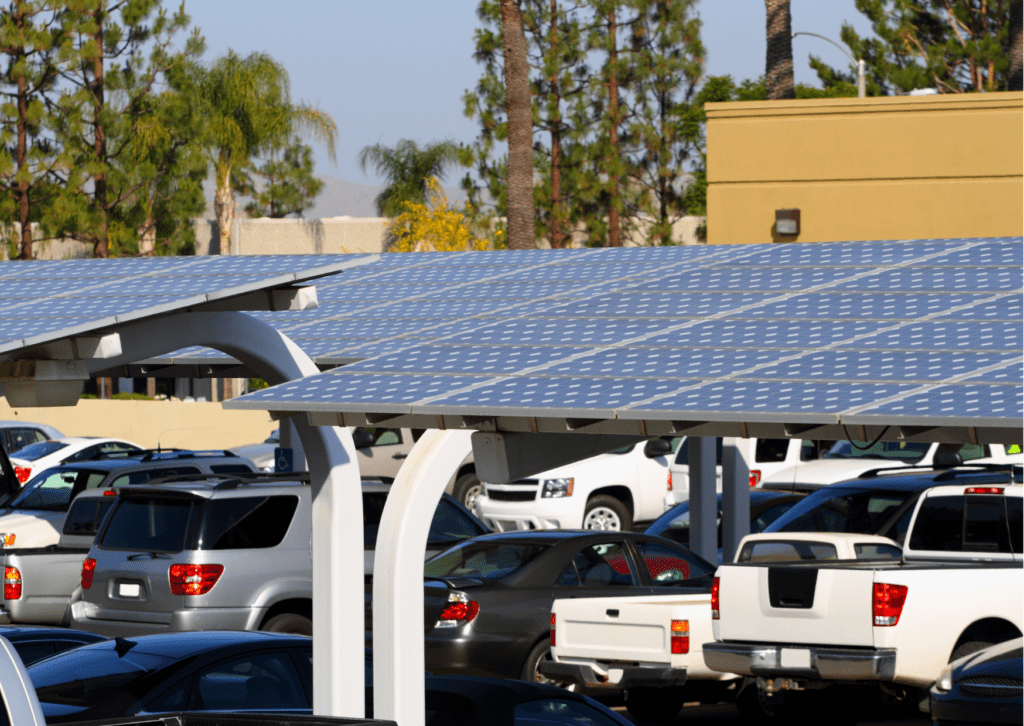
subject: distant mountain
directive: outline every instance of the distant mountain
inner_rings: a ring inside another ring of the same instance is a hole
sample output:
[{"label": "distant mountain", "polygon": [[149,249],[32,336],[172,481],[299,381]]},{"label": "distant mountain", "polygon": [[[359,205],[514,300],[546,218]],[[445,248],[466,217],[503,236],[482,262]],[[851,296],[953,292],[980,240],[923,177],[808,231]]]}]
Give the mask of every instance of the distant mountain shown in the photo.
[{"label": "distant mountain", "polygon": [[[360,184],[329,175],[319,175],[324,182],[324,187],[317,199],[314,207],[305,214],[306,219],[337,217],[341,216],[364,217],[377,217],[373,201],[382,188],[381,185]],[[215,217],[213,201],[214,189],[212,180],[207,180],[205,187],[207,206],[206,216],[211,219]],[[460,203],[465,200],[465,193],[458,187],[444,187],[450,203]],[[236,214],[244,215],[245,199],[239,196]]]}]

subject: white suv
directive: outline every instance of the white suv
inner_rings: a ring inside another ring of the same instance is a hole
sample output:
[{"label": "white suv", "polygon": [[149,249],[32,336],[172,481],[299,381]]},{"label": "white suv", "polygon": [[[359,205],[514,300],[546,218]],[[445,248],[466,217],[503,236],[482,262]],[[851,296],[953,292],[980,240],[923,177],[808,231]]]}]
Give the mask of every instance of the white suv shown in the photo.
[{"label": "white suv", "polygon": [[542,473],[530,478],[507,484],[483,483],[483,492],[475,502],[476,513],[495,531],[541,529],[631,530],[634,522],[653,520],[662,514],[668,461],[680,437],[666,437],[643,442]]}]

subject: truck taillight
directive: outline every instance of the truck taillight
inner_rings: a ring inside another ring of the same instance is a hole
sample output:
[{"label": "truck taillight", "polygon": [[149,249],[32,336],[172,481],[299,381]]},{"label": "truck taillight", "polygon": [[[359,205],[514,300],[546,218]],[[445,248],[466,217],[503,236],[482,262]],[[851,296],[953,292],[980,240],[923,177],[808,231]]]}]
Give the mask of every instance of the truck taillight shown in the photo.
[{"label": "truck taillight", "polygon": [[714,577],[711,593],[711,601],[712,619],[720,619],[720,577]]},{"label": "truck taillight", "polygon": [[169,569],[169,581],[172,594],[192,596],[206,594],[212,589],[225,569],[222,565],[210,564],[199,565],[193,564],[172,564]]},{"label": "truck taillight", "polygon": [[22,594],[22,578],[19,570],[15,567],[5,566],[4,591],[4,596],[5,600],[16,600],[21,598]]},{"label": "truck taillight", "polygon": [[449,593],[449,603],[441,612],[435,627],[453,627],[471,622],[477,615],[479,611],[479,604],[464,594],[465,593]]},{"label": "truck taillight", "polygon": [[90,589],[93,582],[96,565],[96,560],[92,558],[88,558],[83,561],[80,584],[83,589]]},{"label": "truck taillight", "polygon": [[667,491],[673,491],[673,478],[671,469],[669,469],[667,477]]},{"label": "truck taillight", "polygon": [[26,483],[30,477],[32,469],[31,467],[14,466],[14,472],[16,477],[21,484]]},{"label": "truck taillight", "polygon": [[754,488],[759,484],[761,480],[762,474],[761,470],[751,470],[749,473],[749,487]]},{"label": "truck taillight", "polygon": [[551,627],[550,630],[550,643],[551,647],[556,647],[556,616],[553,612],[551,615],[550,622]]},{"label": "truck taillight", "polygon": [[965,494],[995,494],[997,495],[1004,494],[1004,487],[969,487],[965,489]]},{"label": "truck taillight", "polygon": [[688,620],[671,620],[671,654],[689,654],[689,627]]},{"label": "truck taillight", "polygon": [[10,547],[14,545],[16,539],[16,535],[12,533],[8,534],[0,534],[0,540],[2,538],[3,546]]},{"label": "truck taillight", "polygon": [[906,600],[908,590],[907,586],[884,583],[875,583],[873,590],[873,618],[875,626],[893,626],[897,624]]}]

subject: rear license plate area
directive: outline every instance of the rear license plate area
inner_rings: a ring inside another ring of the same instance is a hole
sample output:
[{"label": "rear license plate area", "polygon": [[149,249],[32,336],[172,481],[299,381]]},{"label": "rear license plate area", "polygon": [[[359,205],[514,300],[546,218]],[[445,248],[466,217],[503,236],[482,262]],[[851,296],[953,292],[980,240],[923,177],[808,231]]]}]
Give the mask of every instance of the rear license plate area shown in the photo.
[{"label": "rear license plate area", "polygon": [[133,599],[138,599],[141,595],[141,585],[137,583],[122,582],[117,584],[116,593],[119,598]]},{"label": "rear license plate area", "polygon": [[780,654],[780,666],[784,668],[788,668],[811,669],[811,655],[809,649],[802,649],[782,648]]}]

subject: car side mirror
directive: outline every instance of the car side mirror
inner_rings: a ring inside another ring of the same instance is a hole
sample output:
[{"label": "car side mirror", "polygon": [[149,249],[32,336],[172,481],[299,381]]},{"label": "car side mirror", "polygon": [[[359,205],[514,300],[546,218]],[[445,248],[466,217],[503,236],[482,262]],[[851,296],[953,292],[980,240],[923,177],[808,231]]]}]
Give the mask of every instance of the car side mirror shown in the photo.
[{"label": "car side mirror", "polygon": [[353,440],[356,448],[367,448],[373,445],[375,437],[371,432],[363,430],[358,430],[353,432]]},{"label": "car side mirror", "polygon": [[670,442],[664,439],[656,438],[647,442],[644,449],[644,453],[647,458],[654,458],[671,454],[672,448]]},{"label": "car side mirror", "polygon": [[961,455],[957,452],[940,452],[935,454],[932,465],[936,468],[955,468],[963,465],[963,460]]}]

